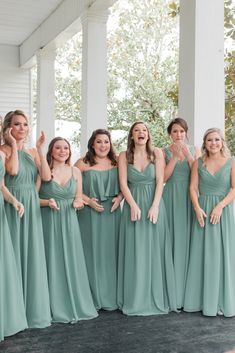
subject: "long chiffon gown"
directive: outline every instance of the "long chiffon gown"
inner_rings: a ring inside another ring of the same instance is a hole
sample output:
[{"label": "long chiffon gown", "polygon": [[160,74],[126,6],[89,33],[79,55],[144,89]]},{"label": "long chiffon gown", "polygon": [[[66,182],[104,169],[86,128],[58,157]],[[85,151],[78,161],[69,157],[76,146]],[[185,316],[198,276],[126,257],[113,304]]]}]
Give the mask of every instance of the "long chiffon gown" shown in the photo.
[{"label": "long chiffon gown", "polygon": [[119,189],[117,168],[113,168],[105,171],[89,170],[82,173],[83,177],[83,191],[87,196],[97,198],[99,203],[104,207],[104,211],[99,213],[88,206],[78,212],[78,217],[81,229],[82,238],[89,279],[94,302],[97,309],[114,310],[118,308],[117,301],[117,279],[118,243],[120,220],[120,207],[112,213],[110,212],[112,205],[112,199],[119,194]]},{"label": "long chiffon gown", "polygon": [[[11,241],[10,233],[5,213],[3,196],[0,190],[0,341],[3,340],[4,336],[9,336],[27,328],[27,324],[23,299],[23,295],[21,283],[18,275],[13,248]],[[5,171],[1,157],[0,158],[0,182],[2,181],[5,173]]]},{"label": "long chiffon gown", "polygon": [[223,209],[219,224],[213,225],[209,221],[211,212],[218,202],[223,199],[230,189],[231,167],[233,159],[231,158],[213,175],[206,169],[200,157],[198,170],[199,174],[199,202],[201,207],[207,215],[204,228],[200,227],[195,215],[193,224],[189,266],[186,286],[184,310],[189,312],[202,311],[204,315],[213,316],[220,312],[229,317],[235,315],[235,219],[232,202]]},{"label": "long chiffon gown", "polygon": [[119,307],[126,315],[144,315],[165,314],[172,310],[176,310],[176,303],[175,280],[172,257],[172,248],[164,203],[162,199],[160,203],[158,219],[156,224],[151,223],[147,217],[148,211],[153,201],[156,186],[155,169],[154,164],[150,163],[142,172],[138,171],[133,165],[128,164],[128,185],[133,197],[141,210],[141,220],[135,222],[131,222],[130,207],[125,201],[123,209],[121,222],[119,252],[118,293],[118,299]]},{"label": "long chiffon gown", "polygon": [[42,328],[50,325],[51,319],[46,264],[40,208],[38,194],[35,185],[37,174],[37,169],[33,159],[29,154],[22,150],[18,151],[19,165],[19,170],[17,176],[11,176],[6,173],[5,180],[6,185],[10,191],[24,206],[25,212],[21,219],[11,205],[6,204],[5,208],[10,230],[12,242],[14,250],[18,272],[22,284],[27,321],[30,328]]},{"label": "long chiffon gown", "polygon": [[48,276],[52,318],[53,322],[75,322],[79,320],[90,319],[96,317],[97,313],[94,306],[89,285],[83,250],[81,239],[80,230],[76,212],[72,205],[76,190],[76,181],[72,175],[70,180],[63,186],[52,180],[48,182],[43,182],[40,191],[40,198],[45,199],[54,198],[60,210],[56,211],[46,207],[41,207],[44,235]]},{"label": "long chiffon gown", "polygon": [[[190,244],[190,240],[192,220],[193,213],[192,212],[192,206],[189,193],[190,169],[187,159],[183,161],[178,161],[171,176],[167,181],[164,187],[163,196],[165,204],[171,238],[173,255],[173,261],[176,281],[176,285],[177,307],[179,308],[183,307],[186,280],[188,265]],[[168,164],[172,157],[171,151],[167,148],[164,149],[166,162]],[[191,153],[194,153],[194,147],[190,146]]]}]

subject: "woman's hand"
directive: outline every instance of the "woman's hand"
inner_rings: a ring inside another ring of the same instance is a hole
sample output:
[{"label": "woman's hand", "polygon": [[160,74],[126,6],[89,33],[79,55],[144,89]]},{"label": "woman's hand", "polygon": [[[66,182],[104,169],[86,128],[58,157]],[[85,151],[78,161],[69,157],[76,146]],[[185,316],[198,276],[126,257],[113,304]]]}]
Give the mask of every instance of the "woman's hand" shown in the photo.
[{"label": "woman's hand", "polygon": [[94,198],[90,198],[89,202],[88,200],[88,205],[96,211],[100,213],[104,211],[104,207],[100,204],[98,203],[98,199]]},{"label": "woman's hand", "polygon": [[43,131],[41,131],[40,135],[36,143],[36,147],[38,151],[41,150],[45,143],[45,135]]},{"label": "woman's hand", "polygon": [[202,227],[206,226],[205,225],[204,217],[205,219],[207,216],[203,209],[199,207],[195,209],[196,216],[199,224]]},{"label": "woman's hand", "polygon": [[214,225],[220,222],[220,220],[222,213],[223,208],[222,207],[220,204],[217,204],[212,211],[210,217],[210,223],[212,223]]},{"label": "woman's hand", "polygon": [[171,147],[171,150],[173,158],[178,160],[179,158],[180,160],[181,152],[181,144],[173,143]]},{"label": "woman's hand", "polygon": [[9,128],[7,129],[6,130],[4,136],[5,139],[9,142],[11,146],[16,145],[16,141],[14,137],[13,137],[11,133],[12,129],[13,128]]},{"label": "woman's hand", "polygon": [[20,217],[22,217],[24,213],[24,205],[16,199],[15,198],[12,200],[12,204],[14,208],[15,208],[18,213]]},{"label": "woman's hand", "polygon": [[113,198],[112,201],[112,206],[110,212],[111,210],[111,213],[115,211],[120,205],[122,199],[118,196],[117,196]]},{"label": "woman's hand", "polygon": [[131,221],[137,221],[141,219],[141,212],[140,208],[136,205],[134,206],[132,206],[131,209]]},{"label": "woman's hand", "polygon": [[148,212],[148,217],[147,217],[150,221],[151,222],[154,224],[158,223],[157,222],[159,210],[159,207],[157,206],[151,206],[151,207]]},{"label": "woman's hand", "polygon": [[83,208],[84,206],[84,202],[82,198],[83,197],[78,197],[80,198],[75,198],[73,202],[73,207],[77,210],[79,210]]},{"label": "woman's hand", "polygon": [[55,199],[52,198],[48,200],[48,207],[49,207],[54,210],[59,211],[60,209],[57,204],[55,200]]}]

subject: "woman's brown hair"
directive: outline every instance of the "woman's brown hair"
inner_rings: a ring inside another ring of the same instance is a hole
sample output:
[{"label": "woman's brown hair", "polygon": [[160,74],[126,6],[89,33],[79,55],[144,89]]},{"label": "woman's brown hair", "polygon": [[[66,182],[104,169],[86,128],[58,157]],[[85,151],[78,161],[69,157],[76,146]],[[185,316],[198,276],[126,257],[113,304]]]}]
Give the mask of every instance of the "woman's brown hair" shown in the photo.
[{"label": "woman's brown hair", "polygon": [[71,161],[70,163],[71,157],[71,147],[69,141],[67,139],[60,137],[54,137],[56,138],[52,139],[48,147],[48,149],[46,157],[48,163],[51,170],[53,169],[53,161],[52,152],[54,145],[57,141],[64,141],[68,144],[69,150],[69,156],[67,160],[66,159],[65,164],[71,165]]},{"label": "woman's brown hair", "polygon": [[178,117],[179,118],[176,118],[170,121],[169,126],[168,124],[167,131],[170,136],[172,129],[173,125],[176,124],[180,126],[182,127],[180,128],[183,128],[186,134],[186,136],[187,138],[188,126],[187,122],[183,119]]},{"label": "woman's brown hair", "polygon": [[6,138],[6,131],[9,127],[10,128],[12,120],[14,116],[19,115],[24,117],[27,123],[28,123],[28,119],[26,115],[23,111],[18,109],[18,110],[8,112],[5,116],[2,123],[2,138],[4,143],[8,145],[9,145],[9,143]]},{"label": "woman's brown hair", "polygon": [[141,124],[142,124],[146,127],[148,134],[148,139],[146,145],[146,150],[148,159],[153,163],[154,163],[155,159],[154,151],[152,145],[151,139],[151,135],[148,127],[145,122],[140,121],[136,121],[138,122],[133,123],[131,127],[128,135],[127,148],[126,155],[127,161],[129,164],[133,164],[134,162],[134,152],[135,146],[133,138],[133,131],[136,125]]},{"label": "woman's brown hair", "polygon": [[94,166],[97,163],[95,159],[96,156],[95,151],[93,147],[94,142],[98,134],[99,135],[105,135],[108,137],[110,144],[110,150],[107,156],[111,162],[112,165],[115,166],[117,165],[117,158],[112,144],[111,137],[111,136],[108,130],[104,129],[98,129],[94,131],[93,132],[89,140],[88,139],[88,144],[87,146],[88,150],[83,160],[84,163],[88,163],[90,166]]}]

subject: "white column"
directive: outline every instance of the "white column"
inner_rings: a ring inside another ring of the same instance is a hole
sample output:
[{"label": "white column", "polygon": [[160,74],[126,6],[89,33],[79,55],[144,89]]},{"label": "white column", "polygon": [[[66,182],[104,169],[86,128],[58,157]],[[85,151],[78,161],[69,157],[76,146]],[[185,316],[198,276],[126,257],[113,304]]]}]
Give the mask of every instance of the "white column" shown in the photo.
[{"label": "white column", "polygon": [[106,33],[106,24],[108,16],[108,10],[93,11],[89,10],[81,18],[82,23],[83,37],[82,60],[82,91],[81,95],[82,99],[81,106],[81,154],[83,155],[86,150],[87,142],[93,130],[100,128],[106,128],[107,124],[107,56]]},{"label": "white column", "polygon": [[55,135],[55,113],[54,109],[55,101],[55,68],[54,70],[55,50],[49,51],[40,50],[37,54],[37,138],[42,130],[44,131],[48,144]]},{"label": "white column", "polygon": [[212,127],[218,127],[224,130],[224,0],[180,0],[180,54],[179,77],[179,116],[185,119],[189,125],[189,135],[191,142],[200,146],[202,142],[202,136],[206,129]]}]

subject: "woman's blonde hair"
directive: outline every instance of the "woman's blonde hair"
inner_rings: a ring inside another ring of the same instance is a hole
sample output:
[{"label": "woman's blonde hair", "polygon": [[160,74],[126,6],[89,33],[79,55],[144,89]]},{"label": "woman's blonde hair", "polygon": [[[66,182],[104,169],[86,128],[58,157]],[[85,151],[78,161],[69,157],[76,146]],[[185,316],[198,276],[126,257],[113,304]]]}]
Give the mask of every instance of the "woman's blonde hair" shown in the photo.
[{"label": "woman's blonde hair", "polygon": [[151,139],[151,135],[148,127],[145,122],[140,121],[136,121],[138,122],[133,123],[131,127],[128,135],[127,148],[126,154],[127,162],[131,164],[135,163],[134,162],[134,152],[135,146],[133,138],[133,131],[136,125],[141,124],[142,124],[146,127],[148,134],[148,139],[146,145],[146,150],[148,159],[153,163],[155,160],[154,150],[153,149]]},{"label": "woman's blonde hair", "polygon": [[209,155],[208,151],[206,148],[206,142],[207,136],[211,133],[217,133],[220,137],[222,141],[221,155],[224,157],[230,157],[231,155],[230,151],[227,146],[222,132],[220,129],[216,128],[209,128],[204,134],[203,139],[203,143],[201,148],[202,158],[202,159],[204,162]]},{"label": "woman's blonde hair", "polygon": [[16,111],[11,111],[6,114],[3,120],[2,125],[2,129],[1,133],[2,139],[5,144],[9,145],[9,142],[7,140],[6,135],[6,131],[9,127],[10,128],[12,120],[14,116],[19,115],[24,117],[27,123],[28,123],[28,119],[25,113],[21,110],[14,110]]}]

